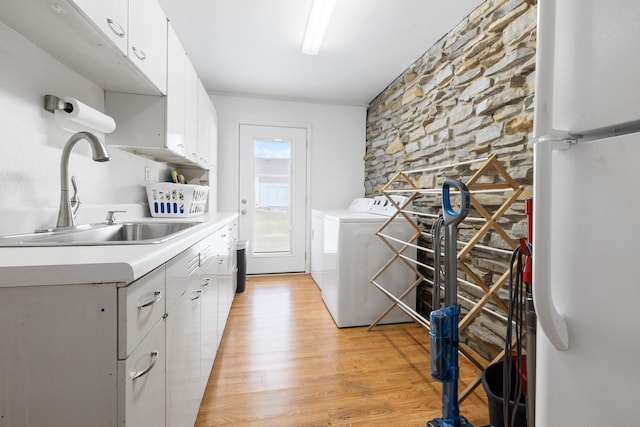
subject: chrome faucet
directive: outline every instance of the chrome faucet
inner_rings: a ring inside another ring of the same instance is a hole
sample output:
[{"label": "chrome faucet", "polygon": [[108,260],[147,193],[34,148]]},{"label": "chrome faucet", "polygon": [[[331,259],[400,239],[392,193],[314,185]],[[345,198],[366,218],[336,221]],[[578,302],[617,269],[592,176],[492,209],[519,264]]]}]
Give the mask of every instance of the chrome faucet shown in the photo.
[{"label": "chrome faucet", "polygon": [[76,227],[74,218],[79,206],[79,201],[77,198],[77,189],[74,181],[74,187],[76,194],[74,194],[74,205],[72,208],[72,202],[69,196],[68,173],[70,152],[77,142],[84,139],[90,144],[92,151],[92,160],[100,162],[104,162],[110,160],[106,145],[90,132],[78,132],[71,137],[67,142],[62,153],[60,170],[61,186],[61,195],[56,229]]}]

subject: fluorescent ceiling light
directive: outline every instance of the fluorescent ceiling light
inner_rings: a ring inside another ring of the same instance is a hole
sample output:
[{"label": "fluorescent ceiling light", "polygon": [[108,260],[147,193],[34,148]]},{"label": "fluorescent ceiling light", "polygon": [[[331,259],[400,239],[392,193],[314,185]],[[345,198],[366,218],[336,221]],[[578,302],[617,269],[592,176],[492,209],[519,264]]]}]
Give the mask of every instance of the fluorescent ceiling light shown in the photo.
[{"label": "fluorescent ceiling light", "polygon": [[313,0],[312,7],[307,26],[303,43],[302,51],[304,54],[317,55],[318,53],[337,2],[337,0]]}]

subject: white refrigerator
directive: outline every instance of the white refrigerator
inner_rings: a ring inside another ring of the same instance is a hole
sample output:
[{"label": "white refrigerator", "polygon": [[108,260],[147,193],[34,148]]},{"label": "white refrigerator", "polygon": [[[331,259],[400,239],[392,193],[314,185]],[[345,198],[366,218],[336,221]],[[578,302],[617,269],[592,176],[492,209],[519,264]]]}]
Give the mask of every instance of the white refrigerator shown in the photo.
[{"label": "white refrigerator", "polygon": [[534,143],[534,192],[533,281],[534,301],[538,319],[537,342],[536,427],[609,426],[638,426],[640,420],[640,0],[539,0]]}]

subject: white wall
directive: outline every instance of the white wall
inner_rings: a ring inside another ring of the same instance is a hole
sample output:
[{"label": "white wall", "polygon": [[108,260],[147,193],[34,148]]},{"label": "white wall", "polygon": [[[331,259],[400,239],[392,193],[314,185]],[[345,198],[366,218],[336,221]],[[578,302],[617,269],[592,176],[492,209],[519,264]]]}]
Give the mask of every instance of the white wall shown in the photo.
[{"label": "white wall", "polygon": [[[0,21],[0,234],[27,232],[37,228],[55,226],[60,190],[60,159],[62,150],[71,133],[58,127],[52,114],[43,109],[44,94],[75,97],[98,110],[104,111],[104,94],[103,90],[60,63]],[[146,202],[144,187],[144,167],[150,167],[152,181],[166,180],[167,165],[150,160],[113,148],[109,149],[111,160],[105,163],[92,162],[87,142],[80,141],[72,152],[69,173],[77,178],[82,205],[76,223],[104,221],[107,210],[124,205],[132,204],[129,215],[145,214],[141,204]]]},{"label": "white wall", "polygon": [[339,209],[346,208],[353,198],[364,196],[364,161],[366,134],[366,107],[335,105],[219,95],[211,95],[212,100],[217,110],[219,135],[218,142],[218,208],[223,211],[238,211],[239,133],[239,122],[253,122],[264,124],[272,123],[310,126],[310,187],[309,192],[311,209]]},{"label": "white wall", "polygon": [[[61,151],[72,133],[61,129],[56,123],[53,115],[43,109],[44,94],[75,97],[98,110],[104,111],[104,93],[102,89],[59,62],[0,21],[0,194],[0,234],[18,233],[55,225],[59,201],[59,175]],[[238,121],[303,125],[310,127],[310,207],[319,209],[344,208],[354,198],[364,195],[364,164],[366,107],[333,105],[215,95],[211,97],[217,111],[219,124],[218,171],[218,211],[238,211]],[[77,177],[82,205],[76,223],[103,222],[107,210],[124,207],[131,212],[121,217],[146,215],[144,168],[150,167],[152,182],[165,181],[170,166],[110,147],[111,161],[104,163],[92,162],[88,144],[81,142],[72,151],[69,174]]]}]

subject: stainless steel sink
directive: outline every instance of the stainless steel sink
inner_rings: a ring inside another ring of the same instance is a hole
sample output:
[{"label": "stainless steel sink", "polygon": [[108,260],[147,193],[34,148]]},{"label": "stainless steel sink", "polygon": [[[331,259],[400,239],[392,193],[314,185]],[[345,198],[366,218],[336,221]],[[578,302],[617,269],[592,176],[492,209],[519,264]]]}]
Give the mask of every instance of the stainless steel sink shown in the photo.
[{"label": "stainless steel sink", "polygon": [[74,246],[140,244],[154,244],[161,243],[176,237],[201,224],[200,222],[124,222],[126,223],[110,224],[102,223],[83,226],[74,229],[39,233],[31,233],[18,235],[0,236],[0,247],[37,246]]}]

